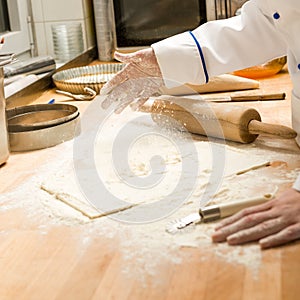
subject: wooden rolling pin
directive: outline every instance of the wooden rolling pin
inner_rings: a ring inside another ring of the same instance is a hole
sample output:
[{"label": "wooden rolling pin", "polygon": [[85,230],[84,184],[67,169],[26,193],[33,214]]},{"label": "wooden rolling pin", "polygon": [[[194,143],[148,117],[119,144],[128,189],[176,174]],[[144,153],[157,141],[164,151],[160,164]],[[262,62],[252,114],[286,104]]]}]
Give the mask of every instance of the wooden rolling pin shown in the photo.
[{"label": "wooden rolling pin", "polygon": [[195,134],[205,135],[210,137],[223,138],[227,140],[243,143],[250,143],[254,141],[259,134],[272,136],[278,138],[291,139],[296,137],[297,133],[292,129],[285,126],[265,123],[261,122],[261,117],[257,110],[251,108],[221,103],[214,103],[180,97],[165,96],[155,100],[149,100],[142,106],[141,111],[150,112],[154,121],[161,126],[174,126],[178,127],[178,123],[188,131]]}]

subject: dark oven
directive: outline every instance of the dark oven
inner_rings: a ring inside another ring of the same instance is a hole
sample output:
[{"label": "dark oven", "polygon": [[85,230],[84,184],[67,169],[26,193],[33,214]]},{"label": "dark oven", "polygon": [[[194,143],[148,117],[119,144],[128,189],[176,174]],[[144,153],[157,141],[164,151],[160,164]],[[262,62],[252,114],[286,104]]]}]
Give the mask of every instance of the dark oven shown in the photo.
[{"label": "dark oven", "polygon": [[245,1],[237,0],[155,0],[113,0],[114,8],[114,15],[116,30],[116,41],[117,47],[125,47],[148,46],[157,41],[178,33],[193,29],[210,20],[226,18],[234,15],[236,11]]},{"label": "dark oven", "polygon": [[95,17],[99,55],[110,55],[112,49],[134,50],[137,48],[146,47],[157,41],[178,33],[193,29],[206,22],[211,20],[227,18],[235,15],[236,12],[246,0],[94,0]]}]

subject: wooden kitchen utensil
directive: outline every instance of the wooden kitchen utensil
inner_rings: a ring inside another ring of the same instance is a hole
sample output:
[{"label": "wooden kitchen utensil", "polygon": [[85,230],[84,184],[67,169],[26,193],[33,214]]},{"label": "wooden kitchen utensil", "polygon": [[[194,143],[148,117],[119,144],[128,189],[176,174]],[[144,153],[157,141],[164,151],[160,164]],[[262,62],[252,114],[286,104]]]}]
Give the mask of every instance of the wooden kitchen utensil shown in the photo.
[{"label": "wooden kitchen utensil", "polygon": [[245,208],[264,203],[269,200],[273,198],[274,195],[270,194],[267,194],[262,197],[232,202],[227,203],[208,206],[199,209],[198,213],[193,213],[187,216],[180,219],[174,220],[167,225],[166,230],[169,233],[173,234],[177,232],[182,229],[183,229],[192,224],[198,224],[202,222],[209,222],[213,221],[230,216],[236,213]]},{"label": "wooden kitchen utensil", "polygon": [[197,85],[192,85],[188,84],[176,87],[169,89],[164,86],[160,89],[162,95],[182,96],[189,94],[200,94],[216,92],[235,91],[247,90],[252,89],[258,89],[260,84],[259,81],[230,74],[221,74],[210,79],[208,83]]},{"label": "wooden kitchen utensil", "polygon": [[202,97],[202,99],[206,101],[219,102],[240,102],[259,101],[267,101],[280,100],[284,100],[287,94],[283,93],[275,93],[273,94],[258,94],[234,95],[230,96],[210,97]]},{"label": "wooden kitchen utensil", "polygon": [[167,96],[152,100],[148,100],[146,104],[140,109],[145,112],[150,112],[154,121],[161,126],[178,124],[182,125],[188,131],[195,134],[205,135],[210,137],[223,138],[227,140],[243,143],[250,143],[254,141],[259,134],[268,135],[279,138],[291,139],[296,137],[296,132],[292,129],[282,125],[262,123],[259,112],[252,108],[245,107],[220,103],[215,103],[202,101],[188,98]]}]

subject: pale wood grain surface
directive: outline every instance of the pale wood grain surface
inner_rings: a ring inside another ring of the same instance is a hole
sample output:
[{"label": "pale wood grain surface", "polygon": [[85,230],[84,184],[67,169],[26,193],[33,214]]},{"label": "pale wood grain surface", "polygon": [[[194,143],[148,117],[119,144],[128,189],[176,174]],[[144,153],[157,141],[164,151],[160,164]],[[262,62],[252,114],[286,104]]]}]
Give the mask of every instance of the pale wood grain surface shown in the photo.
[{"label": "pale wood grain surface", "polygon": [[[22,207],[0,211],[0,299],[115,299],[205,299],[248,300],[259,299],[263,300],[300,299],[300,242],[262,252],[259,272],[255,274],[249,266],[226,260],[214,253],[214,247],[209,248],[180,247],[179,262],[162,258],[154,273],[144,270],[143,274],[135,271],[135,261],[126,259],[120,248],[126,236],[119,236],[117,232],[113,238],[97,235],[89,234],[84,226],[50,225],[45,233],[41,233],[39,220],[31,217]],[[26,153],[12,154],[7,163],[0,170],[0,190],[3,195],[12,192],[29,178],[39,173],[40,168],[50,159],[60,159],[64,154],[54,148]],[[290,125],[290,95],[291,83],[287,73],[283,72],[273,78],[261,81],[261,90],[277,92],[283,91],[287,93],[287,101],[254,102],[241,104],[257,108],[265,121],[286,125]],[[45,103],[53,97],[53,91],[49,91],[36,101]],[[277,147],[291,149],[297,153],[295,144],[281,143]],[[151,245],[141,245],[141,250],[151,258]],[[257,146],[270,147],[262,141],[258,141]],[[88,104],[75,102],[83,109]],[[65,98],[55,94],[57,101]],[[295,164],[300,166],[296,160]]]}]

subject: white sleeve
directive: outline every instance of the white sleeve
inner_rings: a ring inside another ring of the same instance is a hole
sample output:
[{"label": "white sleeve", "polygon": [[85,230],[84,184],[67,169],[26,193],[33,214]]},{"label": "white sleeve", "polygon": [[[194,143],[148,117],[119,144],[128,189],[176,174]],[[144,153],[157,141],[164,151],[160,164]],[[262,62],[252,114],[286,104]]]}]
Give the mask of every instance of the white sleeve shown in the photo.
[{"label": "white sleeve", "polygon": [[208,81],[211,77],[266,62],[266,61],[286,54],[287,47],[284,41],[276,29],[271,15],[269,16],[262,12],[258,5],[260,1],[251,0],[243,6],[241,15],[227,19],[212,21],[204,24],[191,32],[186,32],[166,39],[152,45],[166,85],[168,87],[173,87],[184,83],[197,84],[202,84]]}]

